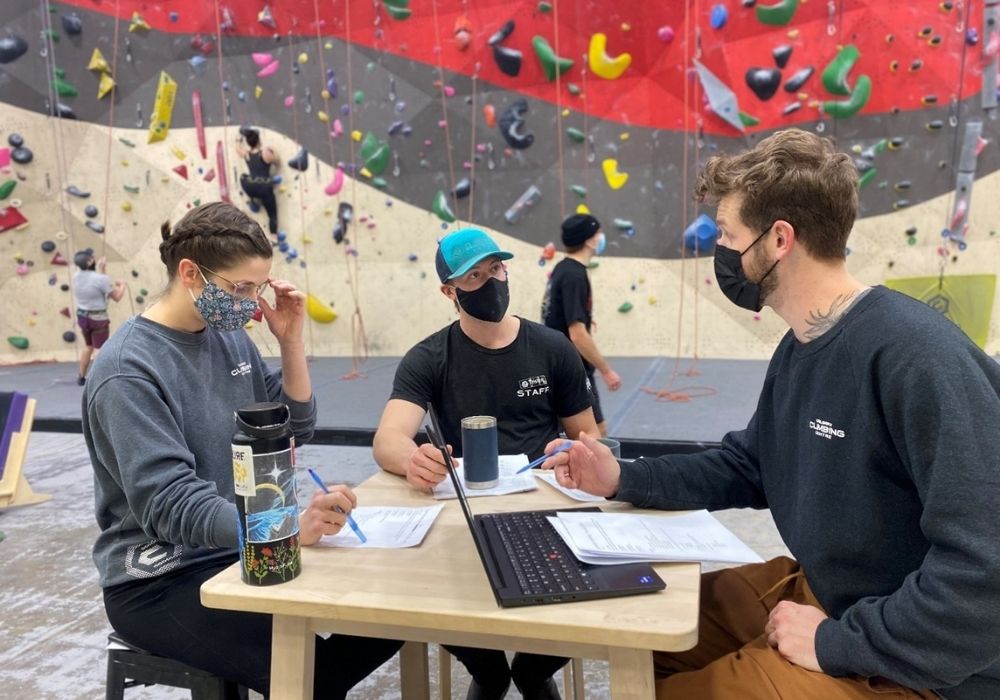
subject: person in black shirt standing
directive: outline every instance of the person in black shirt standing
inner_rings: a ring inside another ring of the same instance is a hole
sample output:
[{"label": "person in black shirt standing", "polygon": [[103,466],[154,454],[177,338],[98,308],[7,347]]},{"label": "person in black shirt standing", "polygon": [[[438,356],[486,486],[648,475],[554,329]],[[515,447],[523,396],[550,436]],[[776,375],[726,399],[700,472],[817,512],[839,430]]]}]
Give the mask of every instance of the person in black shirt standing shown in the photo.
[{"label": "person in black shirt standing", "polygon": [[[425,339],[408,351],[398,366],[390,398],[385,408],[374,439],[374,457],[382,469],[405,477],[413,487],[428,490],[448,476],[441,454],[430,444],[417,446],[414,439],[422,423],[428,401],[436,407],[446,442],[454,455],[461,456],[461,418],[486,414],[496,418],[500,454],[527,453],[531,459],[541,455],[547,442],[558,436],[560,427],[573,437],[583,432],[598,436],[583,366],[573,345],[560,333],[508,313],[509,295],[507,270],[504,261],[513,258],[480,229],[466,228],[450,234],[440,241],[435,260],[443,294],[456,305],[460,319]],[[552,675],[568,661],[564,658],[518,653],[510,667],[503,651],[447,647],[468,669],[473,678],[467,700],[503,699],[512,679],[525,698],[543,700],[559,697]]]},{"label": "person in black shirt standing", "polygon": [[727,433],[718,449],[619,463],[606,447],[588,438],[546,461],[561,484],[648,508],[685,509],[767,508],[793,557],[703,574],[698,646],[688,652],[653,654],[658,698],[773,700],[779,698],[993,700],[1000,697],[1000,539],[996,511],[1000,495],[1000,367],[943,314],[925,304],[883,287],[867,287],[848,271],[845,249],[858,209],[858,173],[852,158],[813,133],[792,129],[770,135],[744,154],[712,156],[699,178],[698,196],[718,202],[715,271],[721,292],[736,306],[758,312],[766,303],[791,327],[771,358],[755,414],[744,430]]},{"label": "person in black shirt standing", "polygon": [[567,255],[553,270],[546,288],[541,313],[543,323],[567,336],[578,350],[583,360],[591,390],[595,418],[602,436],[607,436],[607,424],[601,408],[594,376],[595,368],[600,372],[609,390],[613,392],[621,388],[621,379],[597,348],[592,335],[592,290],[587,270],[592,258],[603,254],[606,244],[606,238],[597,219],[589,214],[574,214],[563,221],[561,238]]},{"label": "person in black shirt standing", "polygon": [[271,235],[276,235],[278,231],[278,218],[276,198],[274,192],[274,180],[271,174],[271,167],[278,162],[278,157],[274,150],[261,144],[259,130],[249,127],[241,127],[236,150],[246,163],[250,172],[240,175],[241,187],[250,199],[252,205],[263,206],[268,216],[268,227]]}]

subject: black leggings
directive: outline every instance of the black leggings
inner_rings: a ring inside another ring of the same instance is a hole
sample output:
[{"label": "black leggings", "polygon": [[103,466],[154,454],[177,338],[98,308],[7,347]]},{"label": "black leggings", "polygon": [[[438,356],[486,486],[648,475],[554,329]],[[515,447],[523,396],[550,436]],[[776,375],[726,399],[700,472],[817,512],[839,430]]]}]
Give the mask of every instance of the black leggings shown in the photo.
[{"label": "black leggings", "polygon": [[[177,660],[268,695],[270,682],[271,638],[272,619],[270,615],[205,608],[200,601],[200,585],[228,566],[231,561],[191,567],[151,579],[118,585],[104,589],[105,608],[112,627],[129,642],[156,654]],[[316,636],[314,699],[343,699],[351,688],[394,655],[403,642],[392,640],[333,635],[325,640]]]},{"label": "black leggings", "polygon": [[268,224],[270,233],[275,235],[278,231],[278,219],[276,199],[272,183],[255,182],[251,181],[245,173],[240,179],[241,186],[245,193],[253,200],[258,200],[265,210],[268,216]]},{"label": "black leggings", "polygon": [[512,668],[508,664],[504,651],[444,645],[446,649],[460,661],[480,686],[487,687],[501,687],[510,682],[512,676],[518,687],[524,689],[537,688],[567,663],[568,658],[524,653],[515,654]]}]

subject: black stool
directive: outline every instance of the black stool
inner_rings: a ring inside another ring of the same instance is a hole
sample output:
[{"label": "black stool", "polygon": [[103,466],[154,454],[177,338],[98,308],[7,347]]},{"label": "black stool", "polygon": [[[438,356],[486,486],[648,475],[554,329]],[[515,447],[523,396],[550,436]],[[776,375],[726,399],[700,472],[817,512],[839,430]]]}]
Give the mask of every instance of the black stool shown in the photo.
[{"label": "black stool", "polygon": [[106,687],[106,700],[124,700],[124,689],[139,686],[159,685],[190,689],[192,700],[247,700],[248,692],[234,683],[174,660],[159,656],[135,646],[125,640],[113,631],[108,637],[109,643],[126,648],[109,648]]}]

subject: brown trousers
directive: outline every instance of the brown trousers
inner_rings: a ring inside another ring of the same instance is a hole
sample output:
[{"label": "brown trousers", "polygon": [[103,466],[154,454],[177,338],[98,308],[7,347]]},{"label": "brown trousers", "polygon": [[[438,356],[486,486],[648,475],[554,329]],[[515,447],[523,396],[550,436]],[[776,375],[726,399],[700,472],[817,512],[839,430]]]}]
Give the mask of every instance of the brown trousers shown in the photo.
[{"label": "brown trousers", "polygon": [[928,700],[940,697],[930,690],[913,690],[882,678],[836,677],[806,670],[787,661],[769,645],[763,631],[771,610],[782,600],[820,607],[797,563],[785,556],[767,562],[712,572],[702,576],[698,644],[689,651],[674,653],[654,652],[657,700],[887,700]]}]

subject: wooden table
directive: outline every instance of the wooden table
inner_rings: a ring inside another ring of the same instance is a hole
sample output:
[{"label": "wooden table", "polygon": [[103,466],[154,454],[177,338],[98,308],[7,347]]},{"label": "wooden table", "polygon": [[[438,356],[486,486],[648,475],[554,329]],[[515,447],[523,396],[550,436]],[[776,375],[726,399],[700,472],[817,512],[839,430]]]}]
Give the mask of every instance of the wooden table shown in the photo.
[{"label": "wooden table", "polygon": [[[270,587],[255,587],[241,582],[237,563],[206,582],[201,589],[201,602],[209,607],[273,614],[271,700],[312,699],[315,632],[327,632],[408,640],[401,653],[401,696],[408,699],[429,697],[426,643],[439,643],[609,660],[610,684],[613,700],[654,699],[652,650],[677,651],[694,647],[698,636],[699,564],[660,564],[655,567],[668,586],[663,592],[629,597],[507,609],[498,607],[457,501],[447,503],[420,547],[405,549],[366,549],[303,548],[303,573],[293,581]],[[359,505],[427,506],[437,501],[410,488],[403,479],[380,471],[357,489]],[[470,499],[476,513],[582,506],[541,482],[537,491],[507,496]],[[622,504],[601,504],[604,510],[627,509]]]}]

